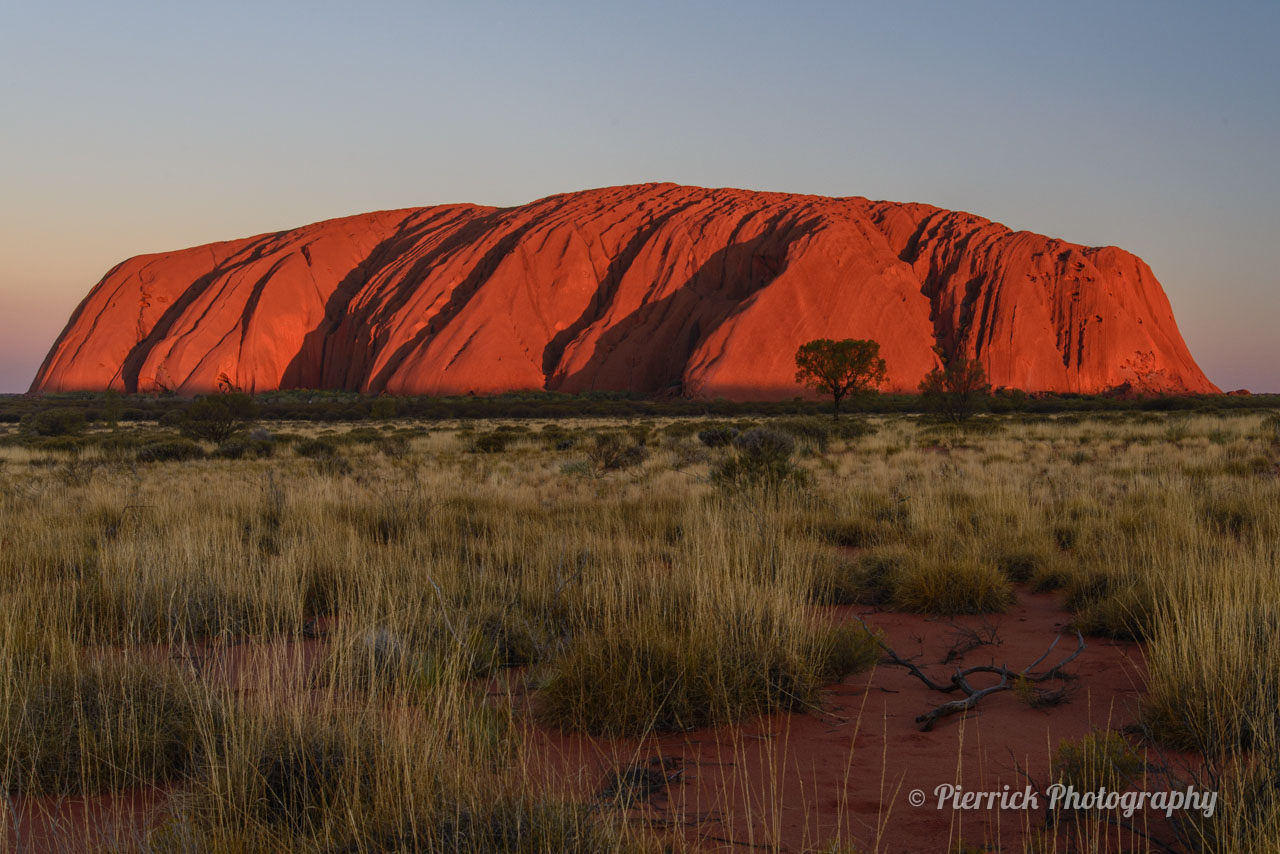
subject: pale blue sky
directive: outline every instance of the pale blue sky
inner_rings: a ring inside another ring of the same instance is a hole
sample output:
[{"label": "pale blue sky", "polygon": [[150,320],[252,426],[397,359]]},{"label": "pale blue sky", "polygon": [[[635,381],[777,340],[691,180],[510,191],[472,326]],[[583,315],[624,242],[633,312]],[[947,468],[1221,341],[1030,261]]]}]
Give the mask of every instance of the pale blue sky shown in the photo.
[{"label": "pale blue sky", "polygon": [[0,391],[22,391],[75,305],[109,267],[127,256],[259,233],[366,210],[463,201],[504,205],[587,187],[654,181],[918,201],[971,211],[1009,225],[1087,244],[1117,244],[1144,257],[1164,284],[1194,357],[1223,388],[1280,391],[1280,281],[1273,236],[1280,219],[1280,3],[992,3],[391,3],[7,3],[0,17]]}]

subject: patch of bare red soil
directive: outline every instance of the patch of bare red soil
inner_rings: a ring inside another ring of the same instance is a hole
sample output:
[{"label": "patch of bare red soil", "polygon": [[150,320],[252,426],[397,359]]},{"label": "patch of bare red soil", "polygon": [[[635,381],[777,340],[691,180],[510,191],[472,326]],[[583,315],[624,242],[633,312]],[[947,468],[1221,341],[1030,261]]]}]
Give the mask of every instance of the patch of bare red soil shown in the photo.
[{"label": "patch of bare red soil", "polygon": [[[1136,721],[1145,670],[1140,645],[1087,637],[1085,649],[1067,667],[1071,700],[1050,708],[1033,709],[1012,690],[985,696],[973,712],[941,718],[931,731],[922,731],[915,718],[963,695],[933,692],[905,668],[884,663],[828,689],[820,712],[773,715],[738,726],[638,739],[597,739],[534,728],[532,735],[554,776],[588,796],[601,796],[621,768],[647,780],[656,772],[666,779],[637,811],[714,850],[807,850],[836,838],[857,844],[859,851],[939,854],[961,840],[982,850],[1020,851],[1025,832],[1043,826],[1045,810],[1004,810],[957,811],[936,806],[935,787],[948,783],[979,791],[1023,790],[1030,779],[1047,785],[1050,756],[1060,740],[1081,737],[1096,728],[1121,728]],[[1018,604],[1002,615],[945,619],[854,609],[867,621],[901,657],[913,659],[935,682],[947,682],[958,667],[989,664],[1019,671],[1036,661],[1060,633],[1063,638],[1038,670],[1045,670],[1074,651],[1078,643],[1057,595],[1020,592]],[[975,690],[1000,682],[1000,676],[982,673],[971,678]],[[995,641],[954,655],[973,640],[965,629]],[[926,792],[926,804],[917,808],[908,801],[911,790]],[[1118,849],[1141,838],[1117,830]]]}]

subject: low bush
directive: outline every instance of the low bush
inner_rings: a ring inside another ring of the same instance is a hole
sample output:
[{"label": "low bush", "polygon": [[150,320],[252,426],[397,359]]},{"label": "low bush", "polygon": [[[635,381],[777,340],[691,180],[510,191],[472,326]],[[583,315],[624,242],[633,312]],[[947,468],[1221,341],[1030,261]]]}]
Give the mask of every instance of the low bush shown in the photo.
[{"label": "low bush", "polygon": [[201,397],[188,404],[170,419],[183,435],[193,439],[209,441],[218,444],[225,442],[252,422],[258,416],[258,406],[250,395],[236,392]]},{"label": "low bush", "polygon": [[860,626],[847,624],[830,629],[788,625],[744,613],[724,613],[722,625],[681,626],[629,625],[579,636],[549,664],[549,674],[538,696],[541,717],[554,725],[595,734],[641,734],[652,731],[677,731],[732,722],[751,715],[779,710],[802,711],[815,707],[821,686],[875,662],[874,641]]},{"label": "low bush", "polygon": [[273,455],[275,448],[274,443],[269,439],[255,439],[248,437],[234,437],[224,442],[215,449],[213,456],[223,459],[268,458]]},{"label": "low bush", "polygon": [[3,689],[4,706],[0,720],[0,752],[8,792],[32,795],[86,793],[177,781],[193,771],[199,758],[201,694],[195,685],[185,682],[174,668],[152,661],[146,663],[107,659],[89,663],[68,657],[6,663]]},{"label": "low bush", "polygon": [[807,483],[805,472],[793,463],[791,457],[795,449],[795,440],[788,434],[764,428],[754,428],[738,435],[732,442],[733,453],[713,466],[712,479],[719,487],[730,491],[760,487],[774,489],[784,486],[801,486]]},{"label": "low bush", "polygon": [[714,427],[697,432],[697,439],[704,445],[711,448],[719,448],[728,446],[738,434],[736,430],[726,427]]},{"label": "low bush", "polygon": [[36,412],[23,416],[20,422],[20,432],[31,437],[51,437],[74,436],[82,434],[86,428],[87,420],[85,412],[80,409],[61,407]]},{"label": "low bush", "polygon": [[171,439],[150,442],[139,447],[136,452],[136,459],[140,462],[152,463],[157,462],[175,462],[195,460],[204,458],[205,454],[200,445],[187,439]]},{"label": "low bush", "polygon": [[596,434],[586,450],[587,461],[597,475],[624,470],[640,464],[647,458],[648,452],[644,445],[635,440],[635,436],[626,436],[613,432]]},{"label": "low bush", "polygon": [[314,459],[335,456],[338,452],[338,443],[328,437],[301,438],[293,443],[295,451],[299,456]]},{"label": "low bush", "polygon": [[884,607],[892,601],[900,579],[918,558],[904,548],[890,547],[875,549],[855,557],[832,555],[825,557],[814,572],[811,599],[820,604],[858,604]]},{"label": "low bush", "polygon": [[504,452],[513,437],[510,433],[499,431],[493,431],[476,435],[472,441],[469,450],[474,453],[496,454]]},{"label": "low bush", "polygon": [[1052,759],[1052,774],[1056,781],[1082,792],[1093,792],[1098,790],[1123,791],[1142,777],[1145,770],[1145,762],[1135,749],[1122,734],[1113,730],[1096,730],[1078,739],[1061,741],[1056,747]]},{"label": "low bush", "polygon": [[892,603],[895,608],[909,612],[942,615],[974,614],[1004,611],[1014,599],[1009,580],[989,561],[963,557],[929,557],[909,564],[898,570],[893,584]]}]

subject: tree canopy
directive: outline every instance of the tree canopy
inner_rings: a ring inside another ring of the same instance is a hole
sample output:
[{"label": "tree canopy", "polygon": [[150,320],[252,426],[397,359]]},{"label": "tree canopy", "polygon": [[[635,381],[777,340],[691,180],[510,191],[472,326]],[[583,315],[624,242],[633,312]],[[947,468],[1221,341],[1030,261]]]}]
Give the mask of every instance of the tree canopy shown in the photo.
[{"label": "tree canopy", "polygon": [[838,419],[841,401],[847,397],[874,392],[886,380],[886,362],[879,355],[879,344],[873,340],[850,339],[837,340],[827,339],[815,339],[804,344],[796,351],[795,360],[797,368],[796,381],[816,391],[830,395],[833,399],[834,417]]}]

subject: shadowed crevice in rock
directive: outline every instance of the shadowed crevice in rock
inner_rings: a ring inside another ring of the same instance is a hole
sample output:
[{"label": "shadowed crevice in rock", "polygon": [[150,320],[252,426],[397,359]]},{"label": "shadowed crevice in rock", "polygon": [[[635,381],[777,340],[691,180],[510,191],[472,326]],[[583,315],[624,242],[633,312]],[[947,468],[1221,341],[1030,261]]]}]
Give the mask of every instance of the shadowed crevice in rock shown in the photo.
[{"label": "shadowed crevice in rock", "polygon": [[[562,376],[554,388],[567,391],[610,390],[628,389],[651,394],[683,394],[683,375],[691,355],[708,336],[742,308],[743,303],[778,277],[786,267],[785,240],[780,241],[774,232],[780,213],[761,237],[728,246],[712,254],[694,273],[665,297],[646,304],[611,325],[595,342],[586,367]],[[672,346],[628,346],[637,340],[671,342]]]},{"label": "shadowed crevice in rock", "polygon": [[647,223],[631,237],[600,278],[597,291],[592,297],[585,311],[567,327],[555,335],[542,352],[542,369],[546,378],[545,387],[550,390],[558,390],[563,384],[563,377],[559,375],[560,361],[567,346],[587,328],[602,319],[611,305],[621,280],[640,252],[662,228],[679,214],[697,204],[697,201],[690,201],[665,212]]},{"label": "shadowed crevice in rock", "polygon": [[[496,267],[511,251],[528,231],[534,227],[534,223],[529,222],[517,225],[501,237],[485,253],[464,279],[453,288],[446,303],[436,312],[431,321],[394,350],[381,369],[368,380],[367,387],[370,392],[378,393],[384,390],[390,377],[400,368],[405,358],[420,347],[434,335],[445,329],[475,295]],[[470,223],[463,231],[481,228],[483,223]],[[460,235],[456,240],[460,245],[467,242]]]},{"label": "shadowed crevice in rock", "polygon": [[[228,273],[253,263],[260,259],[266,246],[279,237],[278,233],[263,236],[213,268],[210,272],[197,279],[183,292],[182,296],[169,307],[143,340],[138,343],[124,360],[120,371],[126,391],[132,393],[139,391],[139,372],[154,347],[168,337],[177,322],[198,299],[215,283]],[[147,377],[149,382],[168,387],[169,383],[158,377]]]},{"label": "shadowed crevice in rock", "polygon": [[[346,388],[351,381],[348,364],[341,358],[334,358],[333,335],[337,329],[351,320],[350,309],[352,303],[374,276],[414,247],[421,232],[437,224],[439,219],[449,219],[450,210],[423,217],[423,211],[413,211],[401,219],[392,233],[376,244],[370,252],[344,276],[327,299],[322,322],[307,333],[297,354],[285,369],[280,384],[282,388],[316,388],[329,387]],[[467,212],[461,212],[457,218],[465,218]]]}]

